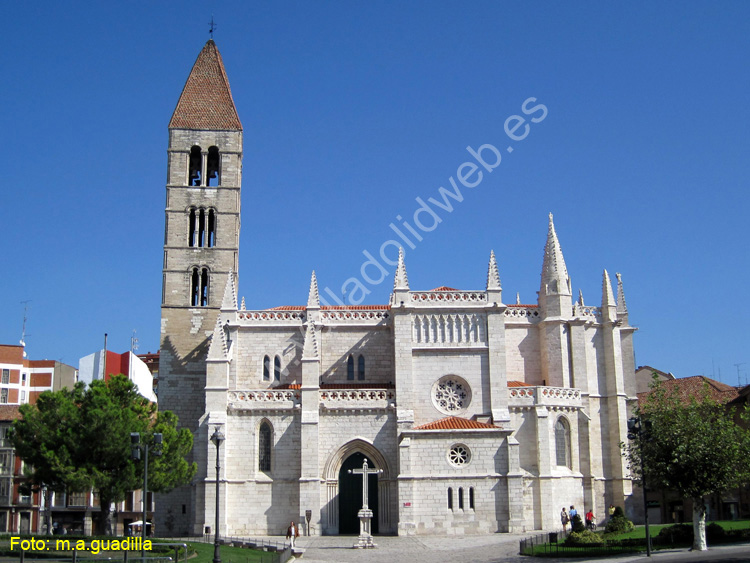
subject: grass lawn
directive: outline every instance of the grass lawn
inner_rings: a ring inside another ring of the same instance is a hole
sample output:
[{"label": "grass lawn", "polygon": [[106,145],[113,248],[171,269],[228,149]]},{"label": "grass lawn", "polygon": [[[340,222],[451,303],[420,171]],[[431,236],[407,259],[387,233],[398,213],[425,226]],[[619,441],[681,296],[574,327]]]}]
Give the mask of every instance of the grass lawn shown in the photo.
[{"label": "grass lawn", "polygon": [[[607,539],[628,539],[645,538],[645,526],[638,526],[631,532],[614,535],[606,535]],[[742,529],[746,529],[750,528],[750,520],[731,520],[729,521],[715,521],[725,530]],[[661,524],[659,525],[650,525],[649,528],[651,537],[655,537],[663,527],[664,528],[675,524]],[[706,525],[712,523],[707,521]],[[687,524],[692,525],[689,521]]]},{"label": "grass lawn", "polygon": [[[221,546],[220,553],[222,563],[263,563],[273,561],[277,554],[262,551],[244,548],[225,546]],[[189,563],[210,563],[213,561],[214,549],[214,544],[196,542],[187,544],[195,551],[196,556],[189,559]]]}]

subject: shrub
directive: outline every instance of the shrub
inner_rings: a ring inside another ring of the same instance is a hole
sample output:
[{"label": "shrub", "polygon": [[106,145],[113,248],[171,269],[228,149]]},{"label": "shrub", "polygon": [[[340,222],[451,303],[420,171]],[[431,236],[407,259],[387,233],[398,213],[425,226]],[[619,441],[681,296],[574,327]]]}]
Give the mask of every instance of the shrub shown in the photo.
[{"label": "shrub", "polygon": [[706,526],[706,536],[707,540],[712,542],[724,540],[726,536],[726,532],[719,524],[715,523],[711,523]]},{"label": "shrub", "polygon": [[691,525],[687,524],[678,524],[670,526],[661,529],[657,537],[674,544],[690,544],[693,540],[693,530]]},{"label": "shrub", "polygon": [[613,518],[619,517],[623,517],[624,519],[625,515],[622,507],[617,507],[616,506],[613,514]]},{"label": "shrub", "polygon": [[627,533],[635,529],[635,525],[623,515],[618,516],[615,514],[607,523],[605,527],[605,533],[610,534],[616,534]]},{"label": "shrub", "polygon": [[604,545],[604,539],[598,534],[590,530],[583,529],[581,532],[571,532],[563,544],[567,546],[590,545]]},{"label": "shrub", "polygon": [[571,521],[571,532],[582,532],[586,529],[584,525],[580,515],[576,514]]}]

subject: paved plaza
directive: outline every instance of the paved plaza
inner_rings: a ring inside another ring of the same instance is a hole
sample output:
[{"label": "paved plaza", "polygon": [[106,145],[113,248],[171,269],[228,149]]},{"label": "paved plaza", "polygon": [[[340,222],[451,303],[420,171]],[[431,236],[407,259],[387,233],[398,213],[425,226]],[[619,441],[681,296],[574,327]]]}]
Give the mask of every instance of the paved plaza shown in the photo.
[{"label": "paved plaza", "polygon": [[542,563],[551,561],[585,563],[589,561],[604,561],[608,563],[645,563],[649,561],[660,563],[693,563],[716,562],[750,563],[750,544],[712,547],[708,552],[691,552],[686,549],[679,549],[656,552],[649,559],[644,553],[620,557],[605,557],[588,560],[577,558],[535,558],[519,555],[519,541],[530,534],[492,534],[484,536],[433,537],[427,536],[410,537],[376,536],[377,549],[359,550],[351,547],[357,540],[356,536],[318,536],[297,538],[297,546],[306,549],[300,563],[479,563],[509,562]]}]

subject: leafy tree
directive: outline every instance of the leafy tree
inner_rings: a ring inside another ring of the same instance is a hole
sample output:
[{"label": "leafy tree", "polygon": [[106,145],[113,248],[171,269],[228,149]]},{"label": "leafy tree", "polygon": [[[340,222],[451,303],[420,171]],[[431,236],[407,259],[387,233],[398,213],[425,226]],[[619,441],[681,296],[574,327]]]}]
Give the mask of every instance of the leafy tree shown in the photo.
[{"label": "leafy tree", "polygon": [[30,478],[37,487],[45,484],[55,490],[85,491],[92,488],[99,493],[101,508],[99,515],[100,530],[111,535],[111,504],[124,500],[127,492],[142,488],[144,462],[131,460],[130,433],[140,432],[142,442],[153,445],[153,434],[160,431],[163,435],[162,456],[149,455],[149,491],[164,492],[189,481],[195,473],[196,465],[187,463],[185,457],[192,448],[192,436],[187,429],[176,430],[177,417],[169,411],[157,412],[157,407],[137,393],[135,385],[124,376],[115,376],[106,381],[96,380],[87,389],[79,382],[72,391],[44,392],[35,405],[23,405],[22,410],[23,418],[14,424],[13,442],[20,456],[32,466]]},{"label": "leafy tree", "polygon": [[[662,385],[656,385],[643,404],[635,413],[643,421],[646,432],[623,447],[632,474],[638,481],[642,480],[642,461],[648,487],[677,490],[684,498],[690,498],[693,503],[693,550],[707,550],[704,497],[736,487],[750,479],[750,431],[736,424],[731,409],[711,398],[706,388],[700,398],[693,397],[689,402],[680,399],[675,392],[668,393]],[[746,410],[741,417],[749,419]]]}]

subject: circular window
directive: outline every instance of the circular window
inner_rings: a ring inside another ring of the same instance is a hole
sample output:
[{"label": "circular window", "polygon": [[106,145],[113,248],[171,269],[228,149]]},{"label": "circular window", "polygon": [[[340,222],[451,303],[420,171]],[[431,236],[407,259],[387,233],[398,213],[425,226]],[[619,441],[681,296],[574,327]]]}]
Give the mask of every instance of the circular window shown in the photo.
[{"label": "circular window", "polygon": [[440,411],[446,414],[453,415],[457,414],[463,411],[468,407],[471,400],[471,391],[469,385],[460,377],[449,375],[440,379],[433,385],[432,392],[432,398],[434,406]]},{"label": "circular window", "polygon": [[461,467],[467,465],[471,458],[470,451],[468,447],[462,444],[455,444],[448,450],[448,460],[450,464],[457,467]]}]

